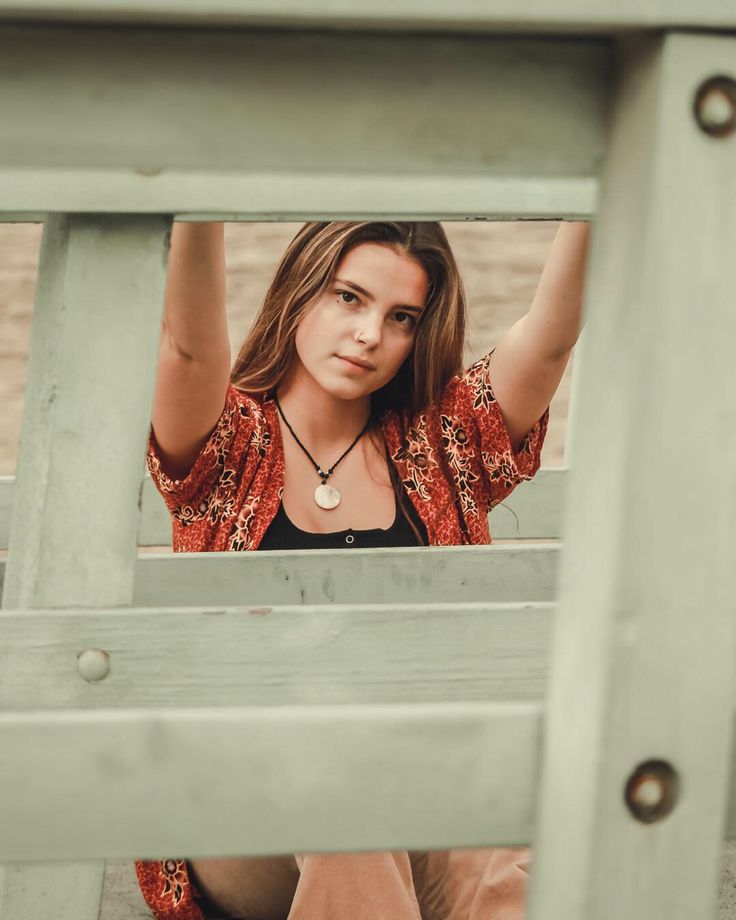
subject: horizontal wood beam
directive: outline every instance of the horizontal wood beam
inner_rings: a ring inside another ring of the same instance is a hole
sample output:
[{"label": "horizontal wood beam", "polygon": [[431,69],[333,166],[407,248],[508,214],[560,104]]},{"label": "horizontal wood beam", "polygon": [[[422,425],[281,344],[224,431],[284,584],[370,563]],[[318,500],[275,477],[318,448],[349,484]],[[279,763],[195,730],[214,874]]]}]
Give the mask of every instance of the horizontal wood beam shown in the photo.
[{"label": "horizontal wood beam", "polygon": [[558,219],[589,216],[595,209],[596,181],[605,153],[608,101],[613,85],[613,48],[610,40],[518,37],[233,30],[158,29],[67,24],[53,26],[0,23],[0,82],[4,86],[0,120],[0,209],[14,216],[50,212],[120,212],[246,216],[253,220],[358,218],[445,219],[515,216]]},{"label": "horizontal wood beam", "polygon": [[559,546],[553,543],[524,545],[374,548],[359,550],[297,550],[264,552],[138,555],[133,602],[134,606],[241,604],[246,596],[250,604],[310,604],[512,602],[553,601],[555,594]]},{"label": "horizontal wood beam", "polygon": [[0,723],[0,861],[83,860],[105,858],[159,858],[171,854],[202,856],[460,847],[528,843],[532,836],[542,732],[541,702],[464,702],[228,708],[1,713]]},{"label": "horizontal wood beam", "polygon": [[650,0],[644,5],[636,0],[619,0],[615,5],[605,0],[540,0],[520,5],[513,0],[459,0],[449,5],[443,0],[425,0],[420,5],[412,0],[209,0],[21,0],[0,0],[0,18],[10,19],[123,23],[164,23],[197,26],[223,26],[242,25],[291,29],[326,28],[348,30],[511,32],[547,33],[614,33],[635,29],[693,28],[736,28],[736,11],[730,0],[699,0],[698,4],[674,3],[669,0]]},{"label": "horizontal wood beam", "polygon": [[[226,708],[0,713],[0,861],[61,861],[106,858],[158,858],[171,853],[205,856],[525,845],[533,842],[543,739],[542,702],[457,702]],[[735,778],[732,769],[726,839],[736,838],[734,800]],[[625,776],[617,793],[623,802]]]},{"label": "horizontal wood beam", "polygon": [[[302,605],[311,604],[528,602],[551,601],[555,599],[559,543],[531,544],[517,545],[375,548],[335,550],[297,550],[182,554],[178,553],[140,553],[136,562],[133,606],[183,606],[240,605],[246,598],[249,605]],[[0,560],[0,589],[4,580],[6,560]]]},{"label": "horizontal wood beam", "polygon": [[[433,702],[544,699],[548,652],[554,604],[404,604],[171,608],[119,608],[0,611],[0,710],[151,707],[241,706],[378,702]],[[88,681],[80,671],[87,659],[98,660],[107,670],[103,679]]]},{"label": "horizontal wood beam", "polygon": [[[499,178],[486,175],[431,177],[395,174],[378,176],[345,172],[318,176],[283,171],[219,174],[211,170],[192,171],[168,170],[154,176],[140,176],[128,170],[44,169],[39,171],[0,169],[0,187],[7,196],[0,207],[16,205],[7,212],[13,222],[43,222],[43,209],[54,212],[83,212],[149,213],[154,209],[173,214],[177,220],[281,221],[344,219],[448,220],[509,220],[516,219],[583,220],[596,213],[597,181],[594,177],[568,178]],[[0,222],[5,221],[5,212],[0,209]],[[231,211],[238,204],[243,211]]]},{"label": "horizontal wood beam", "polygon": [[[520,214],[526,217],[533,208],[539,220],[568,220],[593,218],[596,208],[597,183],[595,179],[573,180],[558,183],[545,180],[543,189],[532,180],[517,180],[499,181],[494,212],[481,215],[457,215],[457,202],[452,203],[451,214],[435,214],[430,217],[437,220],[514,221]],[[174,212],[176,221],[210,221],[247,222],[254,221],[267,222],[285,219],[284,217],[275,218],[271,212],[263,212],[262,216],[254,216],[253,212],[221,214],[210,212],[184,212]],[[42,223],[47,215],[43,212],[28,212],[0,211],[0,223]],[[25,183],[31,197],[35,194],[33,185],[28,174],[19,174],[18,180]],[[77,177],[68,172],[55,178],[74,182]],[[302,210],[293,212],[296,218],[307,218],[314,215],[305,213],[302,205]],[[315,213],[319,213],[322,203],[315,205]],[[396,213],[395,217],[404,219],[406,215]],[[422,219],[431,219],[425,213]],[[304,182],[309,187],[309,179]]]}]

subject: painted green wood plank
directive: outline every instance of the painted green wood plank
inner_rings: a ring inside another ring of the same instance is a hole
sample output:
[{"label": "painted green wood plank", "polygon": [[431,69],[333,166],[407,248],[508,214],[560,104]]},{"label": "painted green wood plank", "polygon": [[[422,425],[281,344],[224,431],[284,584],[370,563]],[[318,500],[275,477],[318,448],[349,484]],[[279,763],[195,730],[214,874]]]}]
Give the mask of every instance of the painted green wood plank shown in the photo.
[{"label": "painted green wood plank", "polygon": [[[58,195],[52,214],[76,199],[79,213],[103,213],[112,209],[93,204],[93,187],[103,187],[102,195],[108,204],[118,195],[115,213],[151,213],[151,194],[161,212],[173,213],[178,221],[268,222],[277,220],[336,216],[323,213],[324,197],[319,200],[315,208],[305,208],[305,194],[317,197],[321,189],[333,189],[328,178],[281,176],[287,186],[299,181],[301,197],[289,201],[285,190],[271,189],[272,202],[277,195],[280,213],[231,212],[233,187],[236,199],[242,200],[241,181],[233,178],[229,205],[225,197],[225,185],[216,174],[178,174],[179,188],[169,185],[172,173],[142,181],[119,172],[42,170],[33,183],[33,174],[19,170],[4,170],[0,182],[15,187],[14,200],[22,201],[24,208],[36,196],[50,198],[50,185],[56,182]],[[455,194],[452,198],[446,194],[446,184],[431,180],[431,199],[442,195],[442,211],[427,209],[427,202],[419,199],[427,180],[386,176],[384,186],[370,178],[370,186],[376,190],[381,207],[381,213],[367,207],[368,187],[356,194],[363,196],[362,212],[345,213],[345,200],[338,204],[341,217],[403,219],[512,221],[520,217],[559,220],[588,220],[595,214],[597,179],[484,179],[485,201],[483,212],[478,214],[478,199],[472,197],[472,180],[448,179]],[[0,223],[43,223],[46,212],[4,210],[0,201]],[[213,182],[217,183],[217,202],[223,209],[221,213],[204,210],[198,212],[178,211],[184,201],[205,208],[205,196],[214,190]],[[411,186],[411,211],[396,211],[396,192],[406,201]],[[256,199],[260,199],[262,186],[258,178],[243,179],[253,191]],[[274,174],[263,174],[263,181],[274,186]],[[390,200],[385,186],[393,187],[395,193]],[[348,185],[349,203],[356,197]],[[167,194],[163,197],[158,194],[164,187]]]},{"label": "painted green wood plank", "polygon": [[565,495],[565,489],[568,473],[567,469],[550,467],[538,471],[533,480],[520,483],[503,503],[495,507],[489,515],[489,526],[493,540],[530,540],[559,539]]},{"label": "painted green wood plank", "polygon": [[[137,707],[177,707],[322,703],[541,700],[544,696],[554,604],[407,604],[276,607],[229,607],[34,611],[30,618],[25,611],[1,611],[0,709],[11,711]],[[78,673],[78,656],[98,650],[110,671],[103,679],[89,682]]]},{"label": "painted green wood plank", "polygon": [[33,217],[39,208],[52,212],[71,210],[82,213],[172,213],[178,219],[242,221],[357,219],[417,220],[512,219],[523,217],[530,219],[576,220],[589,218],[595,211],[597,181],[594,177],[548,178],[496,177],[488,174],[431,176],[339,172],[319,175],[289,171],[244,171],[222,175],[210,169],[186,171],[167,169],[156,175],[138,175],[131,170],[71,169],[0,169],[0,222],[5,208],[17,219],[25,210]]},{"label": "painted green wood plank", "polygon": [[[585,346],[585,342],[587,337],[585,327],[583,327],[573,353],[572,358],[571,383],[565,441],[564,462],[564,467],[569,469],[573,464],[572,444],[574,440],[572,436],[572,427],[578,416],[577,405],[580,395],[580,390],[583,383],[579,370],[580,364],[580,354]],[[561,524],[563,509],[562,503],[559,508],[558,524]]]},{"label": "painted green wood plank", "polygon": [[[585,348],[578,357],[582,378],[572,432],[574,455],[563,536],[559,602],[545,731],[545,757],[527,917],[531,920],[688,920],[716,916],[717,872],[732,769],[736,577],[734,515],[736,504],[736,377],[733,273],[725,270],[736,250],[736,211],[733,197],[735,138],[706,137],[693,118],[693,100],[702,81],[716,73],[734,73],[736,39],[673,33],[651,39],[633,38],[621,46],[621,74],[591,256]],[[630,813],[623,792],[636,766],[653,758],[668,761],[679,775],[680,789],[672,811],[663,820],[645,824]],[[709,525],[695,534],[697,520]]]},{"label": "painted green wood plank", "polygon": [[[103,852],[111,858],[136,857],[161,858],[172,853],[206,855],[270,853],[528,844],[533,840],[537,810],[537,782],[542,756],[543,706],[540,702],[326,705],[271,707],[4,713],[0,714],[0,816],[13,833],[0,836],[0,858],[83,859]],[[724,829],[728,838],[736,836],[733,821]],[[80,810],[76,802],[83,794],[86,807]],[[618,875],[616,862],[608,870]]]},{"label": "painted green wood plank", "polygon": [[75,859],[135,857],[162,858],[173,853],[206,855],[434,848],[526,843],[531,835],[536,800],[535,785],[541,745],[542,705],[537,702],[275,706],[271,707],[6,713],[0,714],[0,818],[14,833],[0,835],[0,859]]},{"label": "painted green wood plank", "polygon": [[4,476],[0,478],[0,550],[7,550],[9,543],[13,498],[15,490],[15,476]]},{"label": "painted green wood plank", "polygon": [[522,6],[512,0],[459,0],[449,5],[443,0],[425,0],[421,4],[408,0],[261,0],[99,0],[0,0],[0,17],[5,18],[39,18],[66,21],[165,23],[218,26],[247,24],[275,28],[320,28],[482,32],[487,31],[598,33],[637,29],[690,28],[736,28],[736,12],[731,0],[701,0],[674,4],[669,0],[650,0],[644,5],[636,0],[621,0],[614,4],[607,0],[529,0]]},{"label": "painted green wood plank", "polygon": [[[555,597],[559,548],[556,543],[488,546],[272,551],[240,553],[140,553],[136,565],[133,605],[156,607],[167,605],[187,606],[240,605],[247,596],[250,604],[414,603],[457,602],[527,602],[552,601]],[[6,562],[0,559],[0,585]]]},{"label": "painted green wood plank", "polygon": [[[9,212],[121,208],[143,210],[234,212],[294,218],[295,212],[315,219],[390,211],[404,219],[500,213],[526,201],[525,209],[589,210],[592,185],[604,156],[613,49],[609,40],[547,40],[512,37],[358,35],[327,33],[162,30],[4,25],[0,25],[0,82],[5,83],[0,118],[0,202]],[[146,72],[146,104],[141,106],[140,73]],[[517,182],[496,203],[503,182]],[[401,92],[396,92],[396,74],[401,72]]]},{"label": "painted green wood plank", "polygon": [[366,549],[270,551],[241,553],[141,554],[137,561],[133,602],[134,606],[241,604],[246,596],[250,604],[403,603],[552,601],[555,596],[559,545],[553,543],[495,546],[370,548]]},{"label": "painted green wood plank", "polygon": [[[130,604],[133,587],[138,519],[137,503],[150,418],[163,299],[170,219],[159,217],[67,217],[50,216],[44,226],[34,313],[24,414],[20,436],[10,541],[1,606],[23,608],[31,618],[33,608],[45,605]],[[97,852],[89,864],[0,867],[0,916],[55,920],[97,920],[105,866]],[[86,810],[82,795],[74,803],[79,814]],[[2,827],[17,829],[13,819]]]},{"label": "painted green wood plank", "polygon": [[[533,480],[519,484],[512,494],[503,504],[496,507],[489,516],[489,524],[494,539],[554,539],[559,537],[566,470],[559,468],[539,469]],[[146,473],[143,482],[138,540],[138,546],[165,546],[171,544],[171,518],[161,496],[153,484],[150,475]],[[8,545],[14,476],[0,477],[0,549],[6,549]]]},{"label": "painted green wood plank", "polygon": [[2,607],[129,602],[132,591],[139,511],[138,503],[152,403],[160,320],[151,314],[162,309],[166,255],[165,238],[170,222],[162,218],[50,218],[43,231],[24,413],[20,435],[10,543],[2,595]]},{"label": "painted green wood plank", "polygon": [[43,223],[47,213],[38,213],[30,212],[26,213],[7,211],[0,211],[0,223]]}]

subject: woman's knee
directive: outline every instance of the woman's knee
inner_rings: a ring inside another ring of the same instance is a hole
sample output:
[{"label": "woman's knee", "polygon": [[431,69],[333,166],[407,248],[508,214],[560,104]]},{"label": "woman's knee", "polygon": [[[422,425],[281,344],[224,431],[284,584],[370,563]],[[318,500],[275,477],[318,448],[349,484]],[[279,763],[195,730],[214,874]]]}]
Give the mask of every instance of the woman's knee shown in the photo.
[{"label": "woman's knee", "polygon": [[299,868],[293,855],[261,857],[233,857],[189,860],[188,865],[192,880],[205,898],[202,908],[208,920],[287,920],[299,878]]}]

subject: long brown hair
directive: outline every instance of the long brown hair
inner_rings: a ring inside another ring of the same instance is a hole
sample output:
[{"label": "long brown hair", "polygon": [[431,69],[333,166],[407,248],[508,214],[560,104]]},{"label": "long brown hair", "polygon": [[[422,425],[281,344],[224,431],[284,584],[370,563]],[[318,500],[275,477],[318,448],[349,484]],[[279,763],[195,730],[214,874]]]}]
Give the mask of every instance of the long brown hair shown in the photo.
[{"label": "long brown hair", "polygon": [[[302,318],[331,285],[342,257],[360,243],[371,242],[386,245],[399,254],[410,256],[423,265],[429,279],[426,305],[416,328],[412,351],[391,380],[371,395],[369,436],[378,451],[380,422],[385,412],[391,409],[412,415],[422,411],[437,401],[451,377],[461,371],[466,329],[466,297],[459,270],[444,230],[439,222],[308,222],[299,230],[286,249],[276,270],[261,307],[232,367],[230,381],[235,388],[250,394],[264,394],[275,389],[286,376],[296,355],[295,340],[297,328]],[[387,458],[392,484],[401,509],[407,513],[407,498],[392,462]],[[411,519],[407,514],[413,532],[421,539]]]}]

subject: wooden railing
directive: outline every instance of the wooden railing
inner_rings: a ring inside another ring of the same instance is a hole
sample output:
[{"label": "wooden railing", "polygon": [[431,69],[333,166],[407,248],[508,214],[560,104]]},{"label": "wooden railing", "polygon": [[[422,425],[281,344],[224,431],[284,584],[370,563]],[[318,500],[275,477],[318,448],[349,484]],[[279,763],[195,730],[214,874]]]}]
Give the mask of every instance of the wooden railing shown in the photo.
[{"label": "wooden railing", "polygon": [[[736,8],[717,0],[672,5],[543,0],[525,8],[506,2],[410,3],[209,2],[0,1],[0,208],[6,219],[45,219],[16,481],[0,486],[4,562],[0,637],[0,917],[97,920],[105,858],[534,844],[527,916],[533,920],[684,920],[715,915],[717,862],[723,838],[736,836],[733,759],[735,610],[733,294]],[[515,493],[504,508],[493,511],[492,532],[513,545],[225,554],[140,553],[140,547],[165,545],[169,527],[143,473],[172,219],[576,219],[594,214],[596,222],[586,288],[586,342],[577,376],[570,470],[545,472]],[[218,768],[218,797],[202,796],[203,778]]]}]

